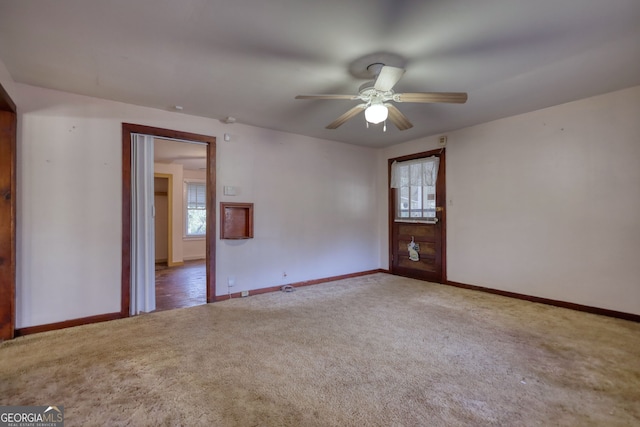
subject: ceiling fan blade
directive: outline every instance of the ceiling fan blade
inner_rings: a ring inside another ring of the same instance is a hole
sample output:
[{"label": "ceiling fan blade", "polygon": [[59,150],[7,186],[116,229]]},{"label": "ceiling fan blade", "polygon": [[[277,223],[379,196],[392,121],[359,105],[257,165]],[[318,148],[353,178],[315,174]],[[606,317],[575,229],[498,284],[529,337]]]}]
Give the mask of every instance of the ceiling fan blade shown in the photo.
[{"label": "ceiling fan blade", "polygon": [[404,114],[397,109],[394,105],[390,104],[384,104],[388,109],[389,114],[388,119],[401,131],[409,129],[413,127],[412,123],[408,120]]},{"label": "ceiling fan blade", "polygon": [[394,94],[393,100],[397,102],[431,103],[465,103],[468,97],[467,93],[445,92],[426,92],[422,93],[404,93]]},{"label": "ceiling fan blade", "polygon": [[366,104],[360,104],[352,108],[342,115],[337,119],[326,127],[328,129],[336,129],[350,119],[354,117],[365,109]]},{"label": "ceiling fan blade", "polygon": [[327,95],[299,95],[294,98],[297,99],[317,99],[338,100],[350,100],[357,99],[356,95],[331,94],[330,94],[325,94]]},{"label": "ceiling fan blade", "polygon": [[383,66],[375,82],[374,87],[377,90],[385,92],[391,90],[393,87],[400,79],[405,72],[403,68],[394,67],[390,66]]}]

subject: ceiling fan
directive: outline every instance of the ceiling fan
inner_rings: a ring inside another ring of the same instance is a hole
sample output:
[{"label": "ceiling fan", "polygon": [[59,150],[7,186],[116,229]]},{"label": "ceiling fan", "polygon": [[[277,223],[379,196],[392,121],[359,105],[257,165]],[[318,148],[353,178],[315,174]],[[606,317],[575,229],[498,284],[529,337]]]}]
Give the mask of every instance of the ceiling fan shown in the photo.
[{"label": "ceiling fan", "polygon": [[467,93],[447,92],[433,92],[395,93],[392,89],[406,71],[402,68],[390,66],[381,63],[373,63],[366,68],[375,75],[375,80],[361,85],[357,95],[328,94],[324,95],[297,95],[295,99],[358,100],[362,102],[349,110],[327,126],[326,129],[336,129],[350,119],[364,111],[367,125],[385,122],[384,128],[386,132],[386,120],[389,119],[400,131],[410,129],[414,125],[391,102],[436,103],[465,103],[467,99]]}]

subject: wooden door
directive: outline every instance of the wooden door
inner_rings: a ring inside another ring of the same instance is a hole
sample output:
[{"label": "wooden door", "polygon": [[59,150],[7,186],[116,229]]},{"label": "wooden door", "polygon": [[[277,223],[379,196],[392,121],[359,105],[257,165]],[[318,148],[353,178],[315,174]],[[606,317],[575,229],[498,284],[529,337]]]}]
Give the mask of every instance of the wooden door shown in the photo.
[{"label": "wooden door", "polygon": [[[445,150],[441,149],[398,158],[389,160],[389,180],[391,184],[391,166],[394,161],[402,162],[433,157],[439,158],[439,162],[434,194],[432,189],[429,195],[424,195],[425,200],[430,199],[429,210],[425,215],[431,215],[435,214],[435,218],[426,218],[419,216],[401,217],[407,213],[401,214],[403,204],[400,198],[401,189],[389,188],[390,254],[390,273],[440,283],[446,282],[445,232],[446,214],[445,208],[446,202],[445,187]],[[409,245],[412,241],[416,244],[417,254],[410,256]]]}]

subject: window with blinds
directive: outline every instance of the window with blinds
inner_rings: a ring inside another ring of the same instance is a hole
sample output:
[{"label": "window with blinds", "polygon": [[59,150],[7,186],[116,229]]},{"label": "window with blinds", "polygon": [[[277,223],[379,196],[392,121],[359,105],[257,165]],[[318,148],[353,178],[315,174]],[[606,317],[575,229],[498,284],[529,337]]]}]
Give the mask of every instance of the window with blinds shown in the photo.
[{"label": "window with blinds", "polygon": [[185,215],[186,221],[186,231],[185,235],[188,237],[200,237],[206,235],[206,186],[204,183],[192,182],[186,182],[186,211]]}]

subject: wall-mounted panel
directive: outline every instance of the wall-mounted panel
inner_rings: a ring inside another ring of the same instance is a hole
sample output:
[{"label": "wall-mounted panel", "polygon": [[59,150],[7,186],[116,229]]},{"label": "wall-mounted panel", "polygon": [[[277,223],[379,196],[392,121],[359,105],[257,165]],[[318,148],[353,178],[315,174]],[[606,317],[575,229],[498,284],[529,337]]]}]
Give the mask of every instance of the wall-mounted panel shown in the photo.
[{"label": "wall-mounted panel", "polygon": [[237,203],[221,202],[221,239],[246,239],[253,238],[253,203]]}]

